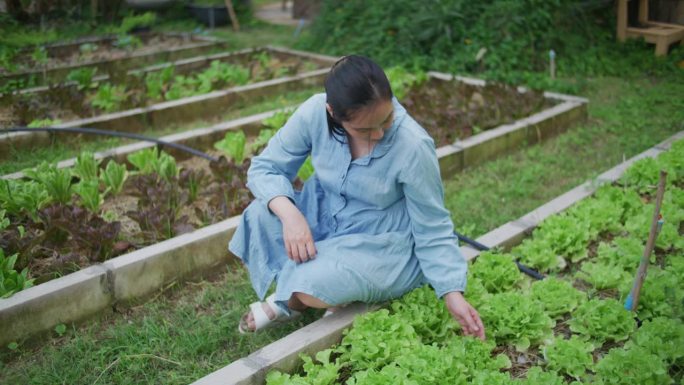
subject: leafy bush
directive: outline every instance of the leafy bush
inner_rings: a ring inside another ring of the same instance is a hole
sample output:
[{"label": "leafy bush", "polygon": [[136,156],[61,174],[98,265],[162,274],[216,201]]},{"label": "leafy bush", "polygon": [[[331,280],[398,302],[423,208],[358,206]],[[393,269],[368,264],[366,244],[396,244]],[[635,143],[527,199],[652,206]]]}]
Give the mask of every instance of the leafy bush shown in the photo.
[{"label": "leafy bush", "polygon": [[549,276],[542,280],[533,283],[530,290],[530,296],[541,303],[549,316],[556,319],[563,315],[572,311],[580,304],[586,301],[586,294],[574,288],[571,283],[562,280],[555,277]]},{"label": "leafy bush", "polygon": [[315,355],[316,362],[310,357],[304,354],[300,354],[300,357],[304,362],[303,366],[304,376],[286,374],[276,371],[272,371],[266,376],[266,385],[310,385],[308,384],[325,385],[334,384],[338,376],[338,372],[341,366],[337,361],[331,361],[332,349],[327,349],[319,352]]},{"label": "leafy bush", "polygon": [[552,329],[555,323],[544,311],[542,305],[531,298],[515,292],[505,292],[492,295],[487,302],[479,310],[483,323],[487,326],[489,335],[496,339],[497,343],[509,343],[514,345],[517,350],[526,351],[532,343],[537,343],[552,335]]},{"label": "leafy bush", "polygon": [[541,272],[554,272],[562,270],[566,265],[565,259],[555,253],[549,239],[543,239],[525,238],[522,243],[511,250],[511,254],[518,258],[524,264]]},{"label": "leafy bush", "polygon": [[99,213],[101,204],[105,201],[99,190],[99,179],[84,179],[74,186],[74,190],[80,198],[81,205],[94,213]]},{"label": "leafy bush", "polygon": [[578,380],[586,373],[587,369],[591,369],[593,365],[593,361],[592,354],[594,347],[591,343],[584,341],[574,335],[569,339],[557,338],[543,348],[543,355],[549,369],[557,371],[562,374],[570,376]]},{"label": "leafy bush", "polygon": [[657,385],[670,384],[671,380],[666,366],[660,358],[639,347],[634,347],[628,350],[615,348],[610,350],[608,354],[596,364],[596,375],[593,383],[601,385],[631,385],[635,384],[646,385]]},{"label": "leafy bush", "polygon": [[226,132],[224,139],[215,143],[214,147],[224,153],[229,160],[233,160],[237,164],[242,164],[245,158],[246,136],[242,130],[237,131]]},{"label": "leafy bush", "polygon": [[83,152],[78,155],[75,164],[71,170],[73,175],[78,177],[81,180],[98,180],[99,166],[100,161],[95,159],[94,154],[90,152]]},{"label": "leafy bush", "polygon": [[66,78],[67,80],[71,81],[76,82],[79,90],[84,90],[93,87],[93,79],[97,71],[97,67],[83,67],[70,71]]},{"label": "leafy bush", "polygon": [[23,172],[27,177],[41,184],[50,197],[51,201],[65,204],[70,202],[73,192],[71,174],[69,170],[59,168],[54,164],[43,161],[39,166],[33,169],[28,169]]},{"label": "leafy bush", "polygon": [[478,257],[470,269],[470,274],[481,281],[489,293],[495,293],[506,292],[512,289],[518,283],[523,279],[514,261],[513,255],[505,254],[500,254],[493,252],[483,252]]},{"label": "leafy bush", "polygon": [[394,95],[398,100],[402,100],[413,86],[419,86],[427,80],[427,74],[419,70],[409,71],[402,67],[398,67],[394,66],[385,70],[385,74],[390,82],[391,88]]},{"label": "leafy bush", "polygon": [[496,346],[493,340],[482,341],[473,337],[452,337],[442,349],[442,354],[446,356],[453,357],[462,365],[464,373],[468,375],[468,378],[472,378],[482,371],[496,371],[503,369],[509,368],[513,365],[508,357],[502,353],[492,357],[492,355]]},{"label": "leafy bush", "polygon": [[128,176],[128,172],[125,165],[119,164],[113,161],[110,161],[102,172],[100,176],[101,180],[105,186],[107,192],[110,192],[115,195],[120,193]]},{"label": "leafy bush", "polygon": [[[648,239],[653,218],[654,209],[655,203],[644,204],[638,212],[625,222],[625,229],[629,232],[632,237],[645,240]],[[656,247],[666,250],[673,248],[682,250],[684,247],[684,237],[680,236],[678,232],[679,224],[672,223],[666,217],[656,241]]]},{"label": "leafy bush", "polygon": [[0,208],[4,209],[8,214],[17,215],[25,213],[34,218],[36,212],[47,205],[50,201],[50,195],[44,185],[34,181],[12,180],[0,180]]},{"label": "leafy bush", "polygon": [[606,341],[622,341],[627,339],[635,329],[636,325],[631,312],[625,310],[621,303],[613,299],[592,299],[580,305],[573,313],[572,318],[568,323],[571,331],[580,335],[585,339],[590,340],[598,345],[602,344]]}]

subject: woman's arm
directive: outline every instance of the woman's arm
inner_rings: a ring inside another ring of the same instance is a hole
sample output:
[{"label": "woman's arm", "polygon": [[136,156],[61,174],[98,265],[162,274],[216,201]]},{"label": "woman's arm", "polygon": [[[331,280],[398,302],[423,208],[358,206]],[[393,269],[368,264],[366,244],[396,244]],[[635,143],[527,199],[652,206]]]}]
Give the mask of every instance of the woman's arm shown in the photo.
[{"label": "woman's arm", "polygon": [[477,312],[462,296],[466,285],[467,263],[462,255],[453,231],[453,225],[448,211],[444,206],[443,190],[437,158],[433,142],[427,139],[421,141],[415,148],[415,153],[405,157],[411,161],[404,169],[400,177],[411,222],[411,229],[415,244],[415,252],[424,275],[440,297],[444,297],[446,306],[454,317],[461,325],[466,335],[473,335],[484,339],[484,328]]}]

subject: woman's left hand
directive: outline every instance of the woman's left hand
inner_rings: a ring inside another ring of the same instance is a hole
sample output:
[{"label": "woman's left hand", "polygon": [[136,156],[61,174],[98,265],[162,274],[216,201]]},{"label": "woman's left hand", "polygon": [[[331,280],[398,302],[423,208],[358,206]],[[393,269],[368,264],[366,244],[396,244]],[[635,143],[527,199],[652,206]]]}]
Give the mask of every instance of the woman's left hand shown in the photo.
[{"label": "woman's left hand", "polygon": [[484,341],[485,339],[485,330],[478,312],[466,301],[461,292],[449,292],[444,297],[445,302],[448,309],[454,318],[458,321],[462,328],[464,335],[469,336],[475,336]]}]

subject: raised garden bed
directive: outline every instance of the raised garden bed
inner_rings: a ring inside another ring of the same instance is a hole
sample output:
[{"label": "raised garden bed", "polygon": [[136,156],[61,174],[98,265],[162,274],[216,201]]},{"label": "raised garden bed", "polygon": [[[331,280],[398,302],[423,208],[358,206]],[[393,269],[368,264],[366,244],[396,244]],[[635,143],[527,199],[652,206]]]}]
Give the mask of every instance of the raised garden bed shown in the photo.
[{"label": "raised garden bed", "polygon": [[83,68],[96,68],[99,73],[119,72],[134,68],[161,62],[167,62],[205,54],[225,48],[226,44],[215,38],[185,33],[144,33],[140,34],[80,39],[72,42],[52,44],[19,53],[13,60],[17,68],[10,72],[5,68],[0,68],[0,89],[5,92],[30,87],[62,82],[72,71]]},{"label": "raised garden bed", "polygon": [[[599,176],[597,181],[587,182],[532,212],[479,238],[479,242],[491,247],[502,247],[501,251],[481,254],[470,269],[467,299],[478,307],[488,332],[488,343],[459,336],[456,323],[428,287],[413,291],[386,309],[354,318],[369,309],[357,305],[315,322],[284,338],[195,382],[199,385],[224,383],[228,378],[231,384],[293,384],[317,381],[322,384],[387,383],[428,383],[437,378],[446,383],[492,383],[559,384],[580,380],[608,384],[665,384],[681,382],[684,339],[684,325],[681,320],[684,295],[681,284],[684,267],[683,251],[684,189],[684,131]],[[637,315],[644,323],[640,328],[621,302],[630,288],[653,212],[654,182],[661,167],[668,170],[670,179],[662,211],[670,228],[664,227],[658,240],[654,260],[644,287]],[[513,261],[520,257],[524,261],[554,275],[534,283],[519,273]],[[462,248],[468,260],[481,253],[467,246]],[[603,264],[611,266],[606,271],[596,267]],[[298,355],[306,354],[303,365]]]},{"label": "raised garden bed", "polygon": [[[252,84],[231,87],[221,90],[213,90],[192,96],[183,97],[179,99],[159,102],[139,107],[53,125],[57,127],[84,127],[106,129],[116,131],[139,132],[149,129],[161,128],[173,124],[186,123],[201,119],[206,119],[241,104],[257,102],[267,96],[322,84],[327,68],[323,68],[288,76],[283,76],[274,79],[258,81]],[[54,140],[89,140],[93,137],[68,134],[50,134],[43,132],[19,132],[0,135],[0,160],[12,151],[26,150],[36,146],[47,145]],[[335,58],[296,51],[267,47],[259,52],[272,54],[279,62],[306,63],[294,69],[306,70],[307,63],[318,68],[326,62],[332,64]],[[155,95],[172,99],[185,93],[193,94],[208,90],[202,88],[203,79],[191,79],[184,77],[173,85],[165,85],[159,89],[156,85],[167,84],[157,82],[162,76],[163,70],[152,77],[155,88]],[[121,98],[114,95],[118,86],[114,86],[103,98],[109,101]],[[138,94],[146,96],[147,84],[139,88]],[[218,73],[218,78],[226,71],[216,71],[209,68],[206,77],[212,73]],[[226,82],[218,79],[217,86]],[[101,86],[97,93],[103,92]],[[75,89],[67,88],[67,92]],[[76,104],[82,106],[83,102]]]},{"label": "raised garden bed", "polygon": [[[244,174],[249,162],[233,164],[224,162],[216,175],[210,171],[205,160],[184,160],[181,153],[173,152],[180,163],[176,165],[166,157],[147,163],[156,165],[156,176],[129,178],[124,195],[100,202],[101,189],[92,194],[82,193],[75,203],[64,201],[62,205],[40,210],[42,221],[26,216],[21,220],[24,232],[43,238],[48,224],[56,226],[52,234],[61,235],[62,244],[48,243],[32,252],[43,253],[37,260],[34,271],[44,271],[46,279],[50,274],[47,265],[56,264],[63,272],[73,268],[75,261],[95,262],[150,243],[238,214],[248,201],[248,193],[244,186]],[[168,282],[210,269],[231,259],[225,247],[238,221],[237,216],[226,220],[139,250],[69,275],[70,279],[61,278],[18,293],[9,299],[15,304],[4,312],[0,309],[0,319],[14,319],[28,309],[35,311],[37,302],[50,317],[35,317],[35,321],[9,324],[16,339],[44,329],[57,320],[68,322],[86,317],[113,302],[130,300],[150,293]],[[443,176],[459,167],[470,166],[521,146],[527,136],[528,125],[517,122],[512,125],[496,128],[469,138],[472,144],[454,152],[451,145],[439,150]],[[165,139],[205,149],[213,147],[213,143],[228,132],[243,130],[253,137],[257,135],[261,119],[276,113],[242,119],[239,123],[217,125],[208,129],[174,135]],[[101,290],[89,291],[90,295],[100,295],[77,313],[61,304],[62,300],[74,304],[80,301],[64,294],[83,284],[97,284],[102,283]],[[153,149],[152,145],[139,143],[96,155],[98,159],[125,159],[141,148]],[[556,119],[553,123],[566,125],[560,128],[537,117],[537,139],[544,139],[566,127],[573,121]],[[197,186],[198,174],[178,171],[179,166],[194,171],[205,167],[203,188],[192,191]],[[517,133],[510,128],[515,127],[522,131],[520,142],[505,140],[512,147],[500,146],[499,139]],[[569,104],[567,111],[584,110],[583,101],[573,99],[562,102]],[[12,250],[21,249],[17,223],[6,238],[17,240]],[[53,287],[51,305],[47,305],[39,288]],[[115,214],[105,214],[119,225],[106,225],[98,216],[108,210]],[[69,171],[43,170],[42,175],[66,173],[63,179],[70,179]],[[463,157],[464,151],[487,154],[479,157]],[[183,205],[192,194],[206,199],[193,199],[193,205]],[[91,225],[78,227],[73,226],[77,218]],[[185,250],[203,250],[201,259]],[[116,235],[127,232],[130,236],[121,243]],[[78,206],[96,207],[96,215]],[[81,241],[89,238],[101,240],[95,244]],[[63,162],[62,166],[73,166],[76,161]],[[18,178],[25,175],[15,174],[4,179]],[[88,235],[78,235],[84,230],[93,231]],[[30,266],[24,258],[20,267]],[[171,198],[150,200],[150,196]],[[540,115],[552,116],[547,110]],[[101,276],[110,277],[104,281],[99,281]],[[59,318],[49,311],[60,312]],[[41,181],[41,176],[33,175],[34,179]],[[488,134],[488,140],[478,138]],[[45,218],[60,217],[57,221]],[[227,176],[226,171],[236,176]],[[272,126],[279,127],[282,122]]]}]

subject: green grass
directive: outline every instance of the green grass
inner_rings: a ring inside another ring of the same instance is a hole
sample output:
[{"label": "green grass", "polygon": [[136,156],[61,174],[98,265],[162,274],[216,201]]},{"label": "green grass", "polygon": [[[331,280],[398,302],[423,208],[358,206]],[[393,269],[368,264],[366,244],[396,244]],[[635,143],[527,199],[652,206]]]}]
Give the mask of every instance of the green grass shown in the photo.
[{"label": "green grass", "polygon": [[243,356],[245,352],[255,350],[273,340],[280,338],[320,317],[321,311],[306,313],[301,319],[280,328],[253,335],[241,335],[236,330],[239,319],[256,297],[244,269],[232,264],[215,282],[204,281],[172,288],[163,296],[139,306],[106,316],[102,320],[77,329],[70,328],[63,337],[57,337],[38,350],[22,347],[11,353],[0,353],[3,362],[11,361],[10,365],[0,364],[0,383],[9,384],[149,384],[187,384]]},{"label": "green grass", "polygon": [[[0,164],[0,175],[3,175],[36,166],[43,161],[56,162],[76,156],[82,151],[89,151],[93,152],[111,148],[132,142],[131,140],[116,138],[105,138],[86,142],[76,141],[57,142],[50,146],[33,149],[29,151],[23,150],[11,151],[9,158]],[[217,116],[210,121],[198,121],[190,124],[171,126],[163,129],[149,130],[139,133],[153,137],[159,137],[170,134],[213,125],[220,121],[225,121],[256,114],[301,103],[315,93],[324,91],[320,88],[310,88],[305,90],[290,92],[271,97],[261,102],[248,105],[243,105],[239,108],[225,114]]]},{"label": "green grass", "polygon": [[[131,383],[185,384],[193,381],[285,335],[304,323],[295,324],[263,334],[243,336],[236,332],[238,319],[255,297],[244,269],[231,268],[217,281],[181,285],[143,305],[69,331],[62,337],[56,337],[37,349],[21,345],[16,352],[1,352],[0,383],[52,384],[57,383],[93,383],[100,376],[98,383],[126,384]],[[684,94],[684,82],[680,80],[654,81],[605,78],[588,80],[589,121],[552,140],[445,179],[446,205],[452,213],[457,229],[473,235],[478,235],[517,218],[551,199],[683,129],[684,115],[684,100],[677,96]],[[320,313],[308,314],[303,323],[316,319]]]}]

